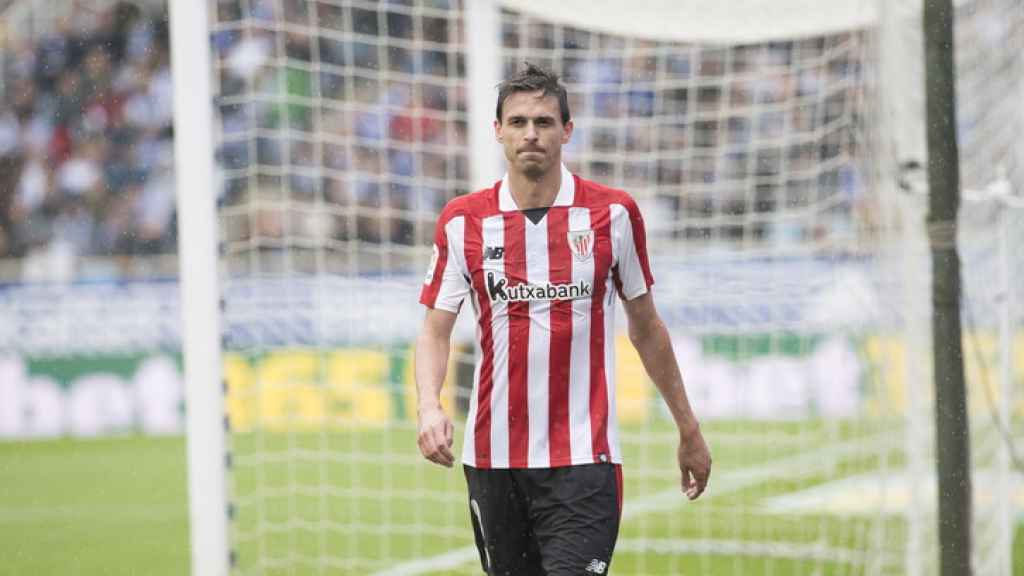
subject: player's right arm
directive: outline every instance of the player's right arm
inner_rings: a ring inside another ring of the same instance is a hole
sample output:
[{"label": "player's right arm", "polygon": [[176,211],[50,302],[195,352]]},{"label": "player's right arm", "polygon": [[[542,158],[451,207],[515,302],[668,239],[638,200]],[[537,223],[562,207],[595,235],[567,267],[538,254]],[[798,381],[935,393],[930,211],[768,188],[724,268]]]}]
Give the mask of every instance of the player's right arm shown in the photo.
[{"label": "player's right arm", "polygon": [[450,339],[457,316],[451,312],[439,309],[428,309],[423,325],[417,340],[415,355],[415,373],[418,397],[418,445],[423,456],[428,460],[450,468],[455,461],[451,450],[453,443],[453,424],[441,406],[440,395],[446,373],[450,349]]},{"label": "player's right arm", "polygon": [[464,261],[462,245],[464,217],[456,207],[460,199],[455,199],[444,208],[436,226],[432,259],[420,295],[420,301],[428,309],[417,341],[415,355],[415,375],[417,388],[418,444],[422,455],[430,461],[450,468],[454,463],[451,448],[453,444],[453,424],[441,407],[440,396],[447,369],[452,331],[463,299],[469,294],[470,287]]}]

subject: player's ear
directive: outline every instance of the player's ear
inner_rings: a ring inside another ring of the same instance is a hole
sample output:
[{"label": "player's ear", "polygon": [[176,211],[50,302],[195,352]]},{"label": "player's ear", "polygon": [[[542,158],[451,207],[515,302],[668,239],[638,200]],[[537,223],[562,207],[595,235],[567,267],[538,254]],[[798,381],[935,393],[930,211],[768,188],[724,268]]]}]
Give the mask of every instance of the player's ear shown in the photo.
[{"label": "player's ear", "polygon": [[500,120],[496,119],[494,122],[495,137],[497,142],[502,143],[502,136],[501,131],[502,125]]},{"label": "player's ear", "polygon": [[564,144],[568,143],[571,137],[574,127],[573,121],[571,119],[564,124],[563,128],[562,143]]}]

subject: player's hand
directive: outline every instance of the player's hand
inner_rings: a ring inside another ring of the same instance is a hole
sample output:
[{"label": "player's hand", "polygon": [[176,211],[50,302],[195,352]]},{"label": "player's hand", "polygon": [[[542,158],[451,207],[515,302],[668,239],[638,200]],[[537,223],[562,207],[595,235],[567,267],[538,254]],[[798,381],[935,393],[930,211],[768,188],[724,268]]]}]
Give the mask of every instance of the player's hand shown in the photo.
[{"label": "player's hand", "polygon": [[695,500],[703,493],[707,485],[711,469],[711,455],[698,425],[693,430],[681,436],[678,452],[678,461],[681,474],[681,488],[690,500]]},{"label": "player's hand", "polygon": [[418,416],[419,425],[418,438],[419,449],[425,458],[440,465],[451,468],[455,462],[451,449],[453,442],[453,424],[442,408],[435,407],[420,410]]}]

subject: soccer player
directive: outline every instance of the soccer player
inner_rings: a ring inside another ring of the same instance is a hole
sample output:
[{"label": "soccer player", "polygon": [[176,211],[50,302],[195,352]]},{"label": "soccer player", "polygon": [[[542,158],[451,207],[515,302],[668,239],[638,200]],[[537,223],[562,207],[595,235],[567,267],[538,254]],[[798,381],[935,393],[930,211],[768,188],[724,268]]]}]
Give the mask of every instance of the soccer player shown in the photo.
[{"label": "soccer player", "polygon": [[425,459],[447,467],[454,465],[452,421],[439,404],[454,322],[467,297],[476,313],[478,357],[461,458],[468,487],[471,518],[484,571],[495,576],[607,574],[618,532],[622,501],[621,453],[615,416],[614,349],[614,298],[617,293],[624,303],[631,341],[673,415],[679,431],[678,463],[683,492],[694,500],[706,489],[711,463],[709,451],[688,401],[668,333],[654,306],[643,219],[635,201],[626,193],[572,175],[561,163],[561,149],[573,132],[566,91],[553,73],[531,64],[499,86],[495,134],[507,157],[507,174],[494,186],[450,200],[437,221],[433,256],[419,300],[428,308],[416,348],[416,377],[418,393],[418,445]]}]

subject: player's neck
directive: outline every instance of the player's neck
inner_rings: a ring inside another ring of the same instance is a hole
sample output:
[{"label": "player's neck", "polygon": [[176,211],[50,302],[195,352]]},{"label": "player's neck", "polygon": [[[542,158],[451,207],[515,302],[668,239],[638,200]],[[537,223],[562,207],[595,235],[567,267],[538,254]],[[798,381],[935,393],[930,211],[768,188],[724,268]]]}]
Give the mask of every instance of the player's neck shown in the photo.
[{"label": "player's neck", "polygon": [[536,180],[530,178],[521,172],[515,171],[510,171],[508,177],[510,192],[519,210],[524,210],[536,208],[546,208],[553,205],[561,186],[561,162],[556,162],[546,173]]}]

